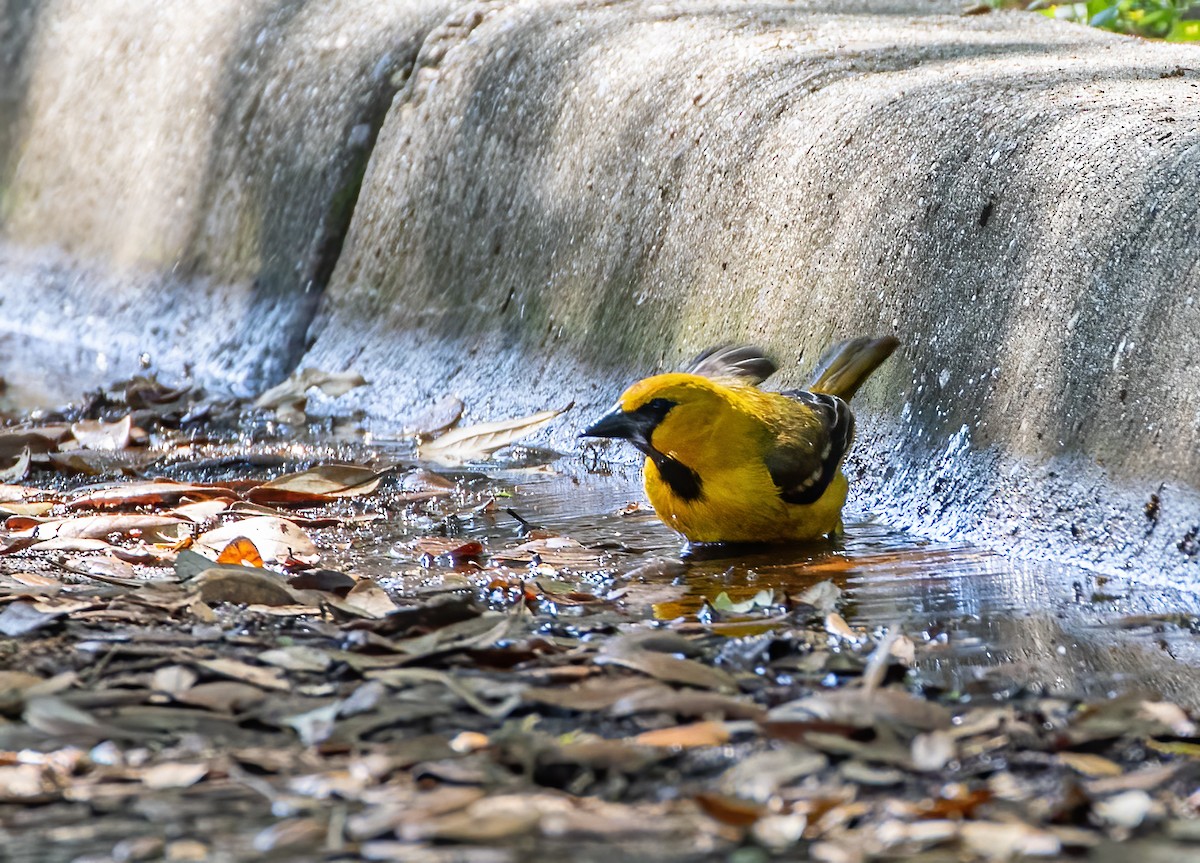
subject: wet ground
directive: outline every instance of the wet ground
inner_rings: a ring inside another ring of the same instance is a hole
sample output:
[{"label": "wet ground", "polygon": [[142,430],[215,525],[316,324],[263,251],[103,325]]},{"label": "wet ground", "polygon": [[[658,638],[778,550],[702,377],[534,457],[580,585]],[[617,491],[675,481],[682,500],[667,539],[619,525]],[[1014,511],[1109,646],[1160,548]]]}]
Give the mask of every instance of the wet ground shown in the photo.
[{"label": "wet ground", "polygon": [[[648,557],[680,558],[687,568],[668,582],[684,586],[678,597],[654,606],[658,619],[703,617],[706,605],[723,592],[741,602],[766,589],[788,596],[829,578],[846,592],[843,614],[851,624],[869,629],[895,628],[939,647],[918,669],[923,677],[945,688],[966,691],[983,679],[991,689],[1002,680],[1091,698],[1148,687],[1190,707],[1200,707],[1200,640],[1188,622],[1200,607],[1200,598],[1099,575],[1080,568],[1016,559],[967,545],[933,542],[889,528],[850,502],[845,536],[839,542],[791,548],[722,548],[690,550],[646,508],[628,511],[644,499],[636,466],[606,465],[598,472],[578,456],[564,456],[527,470],[492,469],[483,474],[449,471],[468,488],[476,484],[480,501],[498,489],[507,495],[503,508],[542,528],[605,551],[604,571],[620,573],[634,569]],[[514,542],[527,526],[501,510],[460,521],[457,529],[490,545]],[[379,547],[401,545],[421,526],[394,519],[374,529]],[[396,558],[388,554],[372,555],[359,550],[354,563],[361,570],[386,580],[394,578]]]},{"label": "wet ground", "polygon": [[0,857],[17,861],[233,860],[361,860],[682,859],[957,860],[1077,857],[1191,859],[1200,743],[1188,713],[1200,706],[1195,598],[1137,588],[1118,579],[905,535],[851,509],[842,541],[809,547],[686,549],[644,506],[636,469],[606,462],[602,451],[566,454],[507,449],[490,461],[452,467],[417,460],[411,442],[376,442],[334,419],[301,429],[240,408],[201,408],[182,395],[141,384],[64,413],[14,417],[5,432],[9,446],[33,433],[53,443],[7,471],[0,559]]}]

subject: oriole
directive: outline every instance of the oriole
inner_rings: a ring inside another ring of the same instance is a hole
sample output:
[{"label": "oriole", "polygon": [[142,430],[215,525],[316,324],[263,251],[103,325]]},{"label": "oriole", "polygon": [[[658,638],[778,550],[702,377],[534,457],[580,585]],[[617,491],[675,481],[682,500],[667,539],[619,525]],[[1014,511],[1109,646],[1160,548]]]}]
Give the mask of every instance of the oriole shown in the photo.
[{"label": "oriole", "polygon": [[854,437],[854,417],[847,403],[863,382],[899,345],[894,337],[858,338],[832,346],[820,360],[808,390],[769,392],[756,387],[777,369],[757,346],[719,346],[697,356],[686,372],[661,374],[638,381],[625,391],[613,409],[581,433],[585,436],[626,439],[645,454],[644,488],[659,518],[694,543],[808,541],[839,531],[849,484],[840,468]]}]

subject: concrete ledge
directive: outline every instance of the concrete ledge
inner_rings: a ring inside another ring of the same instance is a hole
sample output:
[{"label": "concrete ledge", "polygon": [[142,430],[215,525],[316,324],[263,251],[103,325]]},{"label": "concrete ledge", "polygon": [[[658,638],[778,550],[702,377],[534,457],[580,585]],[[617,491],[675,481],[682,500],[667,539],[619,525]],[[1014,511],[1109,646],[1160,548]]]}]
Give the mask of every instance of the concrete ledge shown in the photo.
[{"label": "concrete ledge", "polygon": [[[1192,581],[1200,569],[1187,537],[1195,521],[1200,460],[1200,230],[1193,211],[1200,194],[1200,77],[1191,48],[1143,43],[1016,12],[976,17],[828,13],[786,4],[692,3],[595,5],[529,0],[467,7],[460,17],[475,23],[431,39],[381,133],[346,248],[326,297],[308,362],[333,367],[349,358],[376,384],[361,403],[380,418],[417,406],[448,386],[488,417],[575,398],[586,412],[607,405],[626,383],[717,341],[752,339],[775,349],[791,385],[825,343],[851,334],[896,332],[905,346],[864,392],[859,501],[916,530],[969,537]],[[1150,524],[1143,509],[1161,484],[1159,522]],[[555,442],[567,446],[572,428],[562,427]]]}]

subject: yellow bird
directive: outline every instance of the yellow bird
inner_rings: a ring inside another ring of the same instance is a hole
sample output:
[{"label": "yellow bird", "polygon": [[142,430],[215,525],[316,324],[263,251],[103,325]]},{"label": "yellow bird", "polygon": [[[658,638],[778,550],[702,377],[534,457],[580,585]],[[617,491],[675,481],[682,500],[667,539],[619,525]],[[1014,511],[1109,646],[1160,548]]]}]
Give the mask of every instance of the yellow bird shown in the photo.
[{"label": "yellow bird", "polygon": [[656,375],[637,382],[624,392],[614,409],[581,433],[586,436],[626,439],[645,454],[644,479],[646,493],[659,518],[694,543],[807,541],[838,532],[849,485],[840,468],[853,440],[854,418],[848,402],[864,381],[899,345],[895,337],[853,339],[833,346],[822,356],[808,390],[769,392],[757,388],[777,367],[754,346],[720,346],[701,353],[686,372]]}]

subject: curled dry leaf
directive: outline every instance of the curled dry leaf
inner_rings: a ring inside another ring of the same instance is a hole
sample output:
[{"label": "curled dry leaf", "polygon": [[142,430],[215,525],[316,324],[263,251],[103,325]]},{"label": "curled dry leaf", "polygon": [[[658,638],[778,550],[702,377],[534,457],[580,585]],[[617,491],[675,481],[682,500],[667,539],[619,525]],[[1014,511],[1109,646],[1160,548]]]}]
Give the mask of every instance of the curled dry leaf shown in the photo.
[{"label": "curled dry leaf", "polygon": [[117,508],[128,508],[151,505],[171,505],[185,498],[196,500],[222,499],[227,500],[236,499],[237,495],[232,489],[223,486],[177,482],[164,480],[118,484],[100,489],[91,488],[67,501],[67,507],[71,509],[92,508],[98,509]]},{"label": "curled dry leaf", "polygon": [[40,519],[24,517],[13,517],[8,520],[7,526],[14,531],[28,531],[31,538],[45,540],[57,538],[72,539],[109,539],[115,535],[137,538],[149,542],[176,542],[190,535],[192,523],[176,517],[139,514],[113,514],[108,515],[81,516],[58,519]]},{"label": "curled dry leaf", "polygon": [[609,664],[623,666],[663,681],[722,691],[736,691],[737,684],[733,677],[724,671],[691,659],[680,658],[671,654],[648,649],[647,639],[632,639],[627,636],[618,636],[608,642],[594,660],[596,664]]},{"label": "curled dry leaf", "polygon": [[458,464],[487,458],[494,452],[535,432],[572,407],[572,403],[561,409],[543,411],[524,417],[481,424],[453,430],[418,447],[418,455],[422,458],[447,464]]},{"label": "curled dry leaf", "polygon": [[300,527],[288,520],[266,516],[258,516],[235,522],[205,533],[197,538],[194,545],[196,551],[213,559],[233,540],[244,537],[250,540],[258,549],[265,563],[287,564],[295,562],[306,563],[315,563],[320,555],[312,541]]},{"label": "curled dry leaf", "polygon": [[114,423],[107,423],[97,420],[85,420],[74,423],[70,427],[72,435],[82,449],[105,451],[114,451],[124,449],[130,445],[132,429],[131,415],[127,415]]},{"label": "curled dry leaf", "polygon": [[360,374],[353,372],[332,373],[310,368],[306,368],[292,374],[288,379],[264,393],[255,401],[254,406],[261,410],[276,410],[281,420],[289,422],[303,422],[305,418],[304,410],[307,404],[307,391],[315,386],[328,396],[337,397],[368,383]]},{"label": "curled dry leaf", "polygon": [[860,728],[881,724],[891,727],[901,727],[921,731],[945,730],[951,726],[952,714],[943,706],[894,689],[841,689],[823,692],[782,704],[769,711],[767,718],[768,723],[805,722],[818,721]]},{"label": "curled dry leaf", "polygon": [[461,417],[465,406],[463,402],[456,397],[449,395],[442,398],[421,412],[405,420],[402,426],[402,434],[408,437],[429,438],[441,433],[454,426]]},{"label": "curled dry leaf", "polygon": [[9,483],[20,481],[28,475],[31,458],[31,452],[27,446],[17,456],[11,465],[0,469],[0,482]]},{"label": "curled dry leaf", "polygon": [[291,505],[326,502],[335,498],[365,495],[373,492],[386,472],[378,473],[368,468],[351,465],[328,464],[315,467],[305,471],[286,475],[251,489],[246,494],[246,498],[254,503],[272,505]]}]

